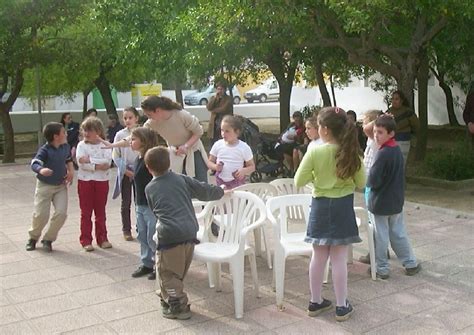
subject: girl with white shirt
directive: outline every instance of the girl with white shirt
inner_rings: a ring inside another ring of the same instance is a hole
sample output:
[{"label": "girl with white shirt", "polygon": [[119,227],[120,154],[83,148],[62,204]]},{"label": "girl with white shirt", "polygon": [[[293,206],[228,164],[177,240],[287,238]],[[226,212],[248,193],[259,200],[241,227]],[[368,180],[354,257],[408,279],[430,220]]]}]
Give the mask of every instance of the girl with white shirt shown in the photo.
[{"label": "girl with white shirt", "polygon": [[100,119],[96,117],[88,117],[81,123],[81,128],[83,139],[77,146],[76,157],[79,165],[78,176],[78,189],[79,201],[81,212],[81,229],[80,242],[85,251],[93,251],[92,240],[92,214],[94,211],[95,219],[95,236],[97,244],[102,248],[111,248],[112,246],[107,237],[106,220],[106,206],[109,187],[109,171],[112,159],[112,155],[111,151],[102,149],[102,141],[105,137],[104,125]]}]

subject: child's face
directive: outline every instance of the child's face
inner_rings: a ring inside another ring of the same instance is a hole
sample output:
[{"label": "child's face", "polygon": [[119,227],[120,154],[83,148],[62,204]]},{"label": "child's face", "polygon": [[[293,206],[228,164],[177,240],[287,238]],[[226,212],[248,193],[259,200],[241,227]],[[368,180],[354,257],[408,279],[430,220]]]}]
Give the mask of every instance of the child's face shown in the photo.
[{"label": "child's face", "polygon": [[224,122],[222,122],[221,125],[221,135],[225,142],[228,143],[234,143],[238,140],[239,132],[232,128],[228,123]]},{"label": "child's face", "polygon": [[301,127],[303,124],[303,119],[301,117],[297,116],[298,117],[294,117],[294,122],[296,126]]},{"label": "child's face", "polygon": [[318,128],[313,126],[308,120],[305,125],[306,130],[305,131],[307,135],[310,140],[315,140],[319,138],[319,135]]},{"label": "child's face", "polygon": [[66,132],[64,128],[61,128],[61,129],[59,133],[60,134],[54,135],[54,141],[59,145],[67,143],[67,136]]},{"label": "child's face", "polygon": [[374,126],[374,139],[378,146],[381,146],[395,135],[394,131],[388,132],[387,132],[386,128],[382,127]]},{"label": "child's face", "polygon": [[136,117],[134,113],[129,111],[125,111],[123,114],[123,121],[125,126],[130,129],[131,128],[135,127],[138,122],[138,117]]},{"label": "child's face", "polygon": [[87,130],[84,129],[83,131],[83,135],[85,142],[96,143],[100,141],[100,139],[99,135],[97,131],[91,129]]},{"label": "child's face", "polygon": [[141,147],[142,147],[142,143],[140,139],[139,138],[132,135],[131,140],[131,146],[132,150],[136,151],[140,151]]}]

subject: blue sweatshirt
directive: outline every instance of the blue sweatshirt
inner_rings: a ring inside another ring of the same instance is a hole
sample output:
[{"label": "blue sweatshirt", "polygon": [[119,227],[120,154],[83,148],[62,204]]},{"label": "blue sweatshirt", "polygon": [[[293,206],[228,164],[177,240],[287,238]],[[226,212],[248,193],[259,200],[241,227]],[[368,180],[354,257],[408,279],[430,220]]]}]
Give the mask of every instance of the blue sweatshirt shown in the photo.
[{"label": "blue sweatshirt", "polygon": [[[38,151],[36,155],[31,162],[31,168],[37,175],[36,177],[41,181],[51,185],[60,185],[64,183],[64,179],[67,173],[67,169],[66,164],[72,161],[70,153],[70,146],[67,144],[62,144],[57,148],[48,143],[42,146]],[[38,172],[43,168],[50,168],[54,173],[50,176],[43,176]]]}]

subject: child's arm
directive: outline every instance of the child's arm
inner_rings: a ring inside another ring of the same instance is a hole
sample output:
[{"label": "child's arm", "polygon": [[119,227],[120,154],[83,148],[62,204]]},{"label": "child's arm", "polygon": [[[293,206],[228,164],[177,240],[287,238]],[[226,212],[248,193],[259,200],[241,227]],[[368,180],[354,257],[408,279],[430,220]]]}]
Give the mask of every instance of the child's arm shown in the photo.
[{"label": "child's arm", "polygon": [[74,168],[73,163],[72,161],[68,161],[66,164],[67,168],[67,173],[65,177],[65,182],[67,185],[71,185],[73,180],[74,174]]},{"label": "child's arm", "polygon": [[211,201],[220,199],[224,194],[224,190],[220,187],[213,185],[208,184],[204,182],[197,181],[196,179],[183,175],[185,181],[191,194],[191,197],[203,201]]},{"label": "child's arm", "polygon": [[50,176],[53,174],[53,170],[44,167],[45,161],[46,163],[48,159],[48,155],[47,150],[45,147],[41,147],[37,153],[35,157],[31,162],[31,168],[34,172],[43,176]]},{"label": "child's arm", "polygon": [[363,126],[363,131],[367,137],[373,139],[374,137],[373,130],[375,121],[372,121]]},{"label": "child's arm", "polygon": [[240,180],[245,178],[245,176],[249,175],[253,172],[255,171],[255,164],[253,158],[245,162],[245,166],[242,168],[236,171],[234,176],[236,179],[240,179]]},{"label": "child's arm", "polygon": [[356,173],[354,176],[354,181],[356,188],[361,189],[363,189],[366,184],[366,178],[365,167],[361,159],[361,167]]},{"label": "child's arm", "polygon": [[314,180],[313,171],[313,158],[314,150],[311,150],[304,155],[302,160],[295,174],[294,178],[295,186],[298,187],[302,187],[311,182]]},{"label": "child's arm", "polygon": [[130,140],[128,137],[124,139],[115,143],[111,143],[103,139],[101,141],[104,146],[103,145],[103,149],[104,149],[124,148],[130,146]]},{"label": "child's arm", "polygon": [[367,179],[367,186],[374,190],[379,188],[383,185],[384,179],[385,160],[381,156],[378,151],[375,157]]},{"label": "child's arm", "polygon": [[207,163],[208,168],[211,170],[217,171],[218,172],[222,171],[223,163],[224,162],[219,162],[221,163],[217,164],[217,157],[213,155],[210,154]]}]

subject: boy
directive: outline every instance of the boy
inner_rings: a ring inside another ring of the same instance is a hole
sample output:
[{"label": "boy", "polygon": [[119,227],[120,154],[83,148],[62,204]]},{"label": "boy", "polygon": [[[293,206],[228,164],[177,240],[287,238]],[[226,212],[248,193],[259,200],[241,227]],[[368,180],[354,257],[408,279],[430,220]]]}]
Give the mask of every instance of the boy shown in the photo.
[{"label": "boy", "polygon": [[169,170],[170,166],[169,150],[165,147],[159,146],[148,150],[145,156],[145,163],[153,178],[145,188],[145,192],[148,204],[159,221],[157,228],[158,243],[157,247],[156,268],[159,275],[159,281],[161,292],[162,315],[166,318],[183,320],[191,317],[187,294],[183,292],[183,281],[191,263],[195,244],[199,243],[196,239],[196,234],[199,228],[192,203],[192,197],[204,201],[219,200],[224,194],[222,188],[204,183],[184,175],[177,174]]},{"label": "boy", "polygon": [[394,138],[396,126],[395,120],[390,115],[382,115],[375,120],[374,129],[374,140],[380,147],[375,156],[367,181],[367,185],[370,189],[368,200],[368,209],[373,214],[376,227],[376,251],[377,277],[381,279],[389,279],[389,263],[387,257],[387,251],[389,239],[393,250],[405,268],[406,275],[412,276],[419,272],[422,267],[417,262],[412,250],[405,227],[403,215],[404,193],[404,161],[402,153]]},{"label": "boy", "polygon": [[43,249],[48,252],[52,252],[52,242],[56,240],[59,231],[65,222],[67,215],[67,204],[68,200],[67,189],[67,185],[72,183],[74,172],[74,168],[70,153],[70,148],[67,142],[67,137],[64,126],[61,123],[53,122],[46,124],[43,130],[43,135],[47,141],[38,151],[31,163],[31,168],[37,175],[37,180],[34,199],[34,210],[32,224],[29,230],[29,239],[26,245],[26,250],[29,251],[35,250],[36,244],[40,237],[43,229],[49,221],[51,201],[54,207],[54,213],[51,218],[49,228],[42,240]]}]

